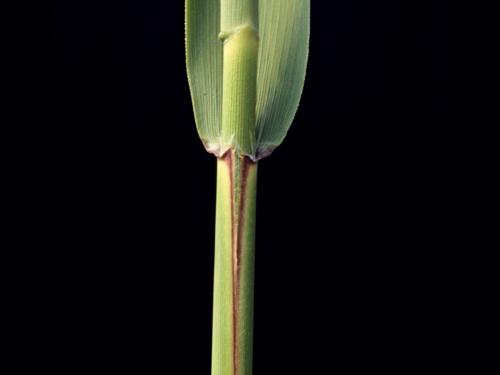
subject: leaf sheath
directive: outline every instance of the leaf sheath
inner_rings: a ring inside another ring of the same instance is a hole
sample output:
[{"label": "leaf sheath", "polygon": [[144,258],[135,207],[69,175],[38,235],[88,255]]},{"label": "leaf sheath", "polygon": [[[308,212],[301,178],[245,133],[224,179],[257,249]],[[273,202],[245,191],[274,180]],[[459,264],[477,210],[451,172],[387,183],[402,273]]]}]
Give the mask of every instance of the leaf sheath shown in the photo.
[{"label": "leaf sheath", "polygon": [[212,375],[250,375],[252,371],[253,313],[255,222],[257,165],[248,157],[238,155],[233,149],[217,160],[217,193],[214,280],[214,297],[212,345]]}]

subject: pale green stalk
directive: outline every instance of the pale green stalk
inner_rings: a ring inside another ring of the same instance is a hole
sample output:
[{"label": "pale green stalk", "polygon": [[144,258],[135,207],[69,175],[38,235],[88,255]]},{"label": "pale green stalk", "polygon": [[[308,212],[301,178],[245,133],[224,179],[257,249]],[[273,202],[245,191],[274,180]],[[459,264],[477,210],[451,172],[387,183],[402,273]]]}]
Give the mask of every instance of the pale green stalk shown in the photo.
[{"label": "pale green stalk", "polygon": [[212,351],[212,375],[250,375],[252,370],[253,312],[255,220],[257,165],[248,158],[240,156],[232,150],[217,160],[217,192],[214,284]]},{"label": "pale green stalk", "polygon": [[212,345],[212,375],[250,375],[252,371],[253,304],[255,223],[255,209],[257,166],[248,156],[254,153],[256,133],[256,119],[255,115],[258,50],[257,16],[258,12],[258,0],[221,0],[221,30],[220,37],[223,43],[223,83],[221,137],[222,148],[230,149],[218,159],[217,170],[216,240],[215,249],[214,286],[214,307]]}]

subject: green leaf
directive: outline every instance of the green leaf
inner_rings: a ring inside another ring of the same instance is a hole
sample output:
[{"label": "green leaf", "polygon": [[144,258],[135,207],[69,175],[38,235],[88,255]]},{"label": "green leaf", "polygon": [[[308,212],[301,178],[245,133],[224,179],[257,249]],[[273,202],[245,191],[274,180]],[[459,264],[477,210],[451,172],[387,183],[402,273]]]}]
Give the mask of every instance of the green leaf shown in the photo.
[{"label": "green leaf", "polygon": [[220,145],[221,110],[222,104],[222,78],[223,46],[218,37],[220,29],[220,0],[186,0],[185,6],[186,52],[187,71],[191,94],[196,125],[200,137],[207,151],[218,154]]},{"label": "green leaf", "polygon": [[257,124],[257,158],[266,156],[283,141],[292,122],[298,107],[304,83],[308,53],[310,25],[310,0],[261,0],[259,4],[259,32],[260,38],[257,85],[257,106],[256,110]]},{"label": "green leaf", "polygon": [[[226,151],[227,145],[221,140],[223,69],[223,44],[221,40],[227,38],[230,32],[250,23],[239,15],[251,13],[251,3],[258,4],[258,15],[256,20],[251,19],[250,26],[257,29],[259,40],[257,75],[256,123],[252,131],[253,143],[252,159],[259,159],[267,155],[283,141],[292,122],[298,106],[303,88],[307,61],[310,23],[310,0],[246,0],[241,3],[242,9],[240,14],[236,8],[227,8],[228,22],[223,22],[224,31],[221,28],[221,0],[186,0],[186,54],[188,75],[196,123],[199,135],[208,151],[220,156]],[[230,135],[224,134],[225,140],[230,139]]]}]

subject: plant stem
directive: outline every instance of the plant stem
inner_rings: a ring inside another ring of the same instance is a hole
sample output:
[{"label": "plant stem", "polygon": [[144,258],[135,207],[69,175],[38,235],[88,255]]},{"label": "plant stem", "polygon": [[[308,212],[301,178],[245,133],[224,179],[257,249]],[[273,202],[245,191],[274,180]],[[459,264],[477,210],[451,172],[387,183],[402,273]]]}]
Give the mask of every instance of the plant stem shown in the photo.
[{"label": "plant stem", "polygon": [[217,160],[217,193],[215,249],[212,360],[212,375],[251,375],[252,368],[253,314],[255,218],[257,164],[249,158],[255,154],[256,122],[256,87],[258,54],[257,11],[258,2],[254,0],[221,0],[221,32],[220,37],[223,42],[223,69],[221,135],[222,150],[226,150]]},{"label": "plant stem", "polygon": [[[223,76],[221,130],[221,141],[223,150],[233,148],[245,155],[254,155],[255,151],[256,125],[256,99],[257,93],[256,88],[257,76],[258,48],[259,44],[257,30],[253,27],[257,20],[242,15],[236,19],[248,20],[241,24],[231,22],[232,18],[224,16],[224,9],[223,7],[222,22],[222,31],[220,37],[223,41]],[[238,12],[229,12],[232,8],[227,6],[229,15]],[[256,2],[247,0],[243,3],[249,3]]]},{"label": "plant stem", "polygon": [[212,362],[212,375],[250,375],[252,371],[253,311],[255,222],[257,166],[249,157],[239,155],[232,149],[217,161],[217,190],[214,287]]}]

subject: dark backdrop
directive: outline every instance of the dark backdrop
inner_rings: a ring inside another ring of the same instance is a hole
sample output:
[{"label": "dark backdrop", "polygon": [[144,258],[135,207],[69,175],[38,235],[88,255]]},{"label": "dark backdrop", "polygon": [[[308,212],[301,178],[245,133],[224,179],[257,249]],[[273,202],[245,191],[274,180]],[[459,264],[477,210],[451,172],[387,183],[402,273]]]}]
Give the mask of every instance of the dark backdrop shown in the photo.
[{"label": "dark backdrop", "polygon": [[[445,326],[448,292],[444,204],[447,163],[447,10],[442,1],[313,1],[310,57],[303,97],[293,126],[282,146],[259,166],[256,274],[255,374],[446,374],[448,357]],[[57,222],[51,229],[57,238],[57,251],[47,261],[53,282],[43,308],[50,312],[42,347],[42,361],[52,374],[209,374],[210,368],[212,276],[215,196],[215,159],[204,151],[196,133],[185,71],[183,21],[183,1],[135,0],[123,1],[57,0],[53,12],[53,73],[55,133],[51,136],[55,175],[51,183]]]}]

